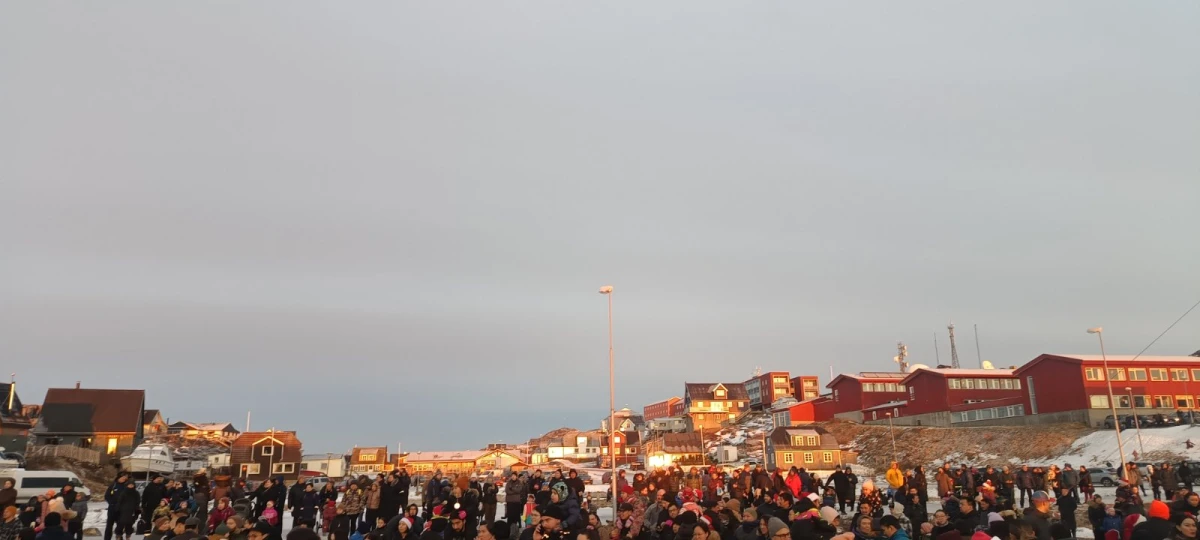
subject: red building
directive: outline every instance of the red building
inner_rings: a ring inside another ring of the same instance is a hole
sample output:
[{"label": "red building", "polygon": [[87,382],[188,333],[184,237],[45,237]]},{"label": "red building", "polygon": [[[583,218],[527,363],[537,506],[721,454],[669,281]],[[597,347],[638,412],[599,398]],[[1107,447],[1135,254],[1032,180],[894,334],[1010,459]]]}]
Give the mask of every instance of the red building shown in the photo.
[{"label": "red building", "polygon": [[900,383],[908,389],[904,405],[891,410],[894,419],[902,419],[899,423],[914,425],[946,426],[957,423],[999,419],[1024,415],[1024,408],[1020,405],[1023,394],[1022,386],[1012,369],[948,369],[918,368],[909,373]]},{"label": "red building", "polygon": [[1064,355],[1043,354],[1013,372],[1024,388],[1022,403],[1026,414],[1037,417],[1037,423],[1068,422],[1085,422],[1094,426],[1103,425],[1105,418],[1111,414],[1108,385],[1110,379],[1118,414],[1173,414],[1194,409],[1200,396],[1200,357],[1184,356],[1146,356],[1108,355],[1106,372],[1103,358],[1098,355]]},{"label": "red building", "polygon": [[768,409],[778,399],[792,396],[793,392],[791,385],[791,380],[788,372],[767,372],[751,378],[743,383],[749,400],[749,405],[752,410]]},{"label": "red building", "polygon": [[670,407],[670,417],[676,417],[681,416],[685,414],[687,409],[685,402],[682,399],[677,402],[673,403]]},{"label": "red building", "polygon": [[818,397],[820,393],[819,377],[815,376],[803,376],[794,377],[790,380],[793,390],[793,397],[798,401],[803,401]]},{"label": "red building", "polygon": [[773,426],[777,428],[833,420],[833,405],[832,394],[824,395],[772,409]]},{"label": "red building", "polygon": [[[636,432],[625,433],[619,432],[615,436],[613,442],[614,452],[617,457],[617,465],[637,463],[641,460],[640,446],[640,435]],[[608,434],[605,434],[600,436],[601,454],[599,461],[601,467],[611,467],[608,454],[609,448]]]},{"label": "red building", "polygon": [[654,403],[644,406],[643,413],[643,419],[647,421],[655,419],[673,416],[672,412],[674,405],[682,403],[682,399],[678,397],[671,397],[666,400]]},{"label": "red building", "polygon": [[834,417],[854,421],[863,421],[863,410],[886,403],[904,401],[908,395],[902,380],[909,374],[897,372],[864,372],[857,375],[849,374],[840,374],[826,386],[832,391]]}]

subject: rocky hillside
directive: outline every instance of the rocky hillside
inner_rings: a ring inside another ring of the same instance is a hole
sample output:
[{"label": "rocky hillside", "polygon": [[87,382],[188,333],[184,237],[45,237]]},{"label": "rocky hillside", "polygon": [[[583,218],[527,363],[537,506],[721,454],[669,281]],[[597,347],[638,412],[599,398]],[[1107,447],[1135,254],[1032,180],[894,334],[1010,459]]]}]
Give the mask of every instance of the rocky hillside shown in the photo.
[{"label": "rocky hillside", "polygon": [[116,467],[111,466],[77,462],[68,458],[56,457],[32,457],[27,460],[27,470],[70,470],[80,478],[92,494],[92,500],[103,500],[103,496],[108,487],[114,480],[118,471]]}]

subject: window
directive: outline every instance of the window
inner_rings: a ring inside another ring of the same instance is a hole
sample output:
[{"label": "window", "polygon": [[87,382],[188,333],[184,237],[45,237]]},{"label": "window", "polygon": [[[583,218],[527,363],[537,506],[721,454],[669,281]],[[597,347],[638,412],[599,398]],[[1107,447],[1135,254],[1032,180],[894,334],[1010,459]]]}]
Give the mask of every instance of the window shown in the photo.
[{"label": "window", "polygon": [[704,408],[704,401],[697,401],[696,406],[699,408]]},{"label": "window", "polygon": [[272,467],[272,474],[289,474],[294,472],[295,464],[293,463],[275,463]]},{"label": "window", "polygon": [[788,382],[786,377],[773,377],[773,382],[776,384],[785,384]]},{"label": "window", "polygon": [[830,451],[826,451],[822,453],[822,458],[825,463],[832,463],[833,461],[833,453]]},{"label": "window", "polygon": [[816,446],[817,444],[817,437],[813,436],[807,436],[807,438],[806,442],[808,446]]},{"label": "window", "polygon": [[1128,371],[1128,377],[1130,381],[1146,381],[1147,379],[1146,370],[1142,368],[1129,368]]},{"label": "window", "polygon": [[1117,408],[1130,408],[1130,400],[1128,395],[1118,395],[1120,396],[1115,396],[1117,401]]},{"label": "window", "polygon": [[1139,408],[1147,408],[1151,402],[1149,396],[1141,395],[1135,395],[1133,401],[1134,407]]},{"label": "window", "polygon": [[804,452],[803,455],[804,463],[810,464],[814,462],[813,453],[811,452]]},{"label": "window", "polygon": [[626,448],[626,453],[630,455],[632,455],[636,453],[636,449],[634,448]]},{"label": "window", "polygon": [[1104,380],[1104,376],[1102,368],[1093,367],[1085,368],[1085,380],[1092,381],[1100,381]]},{"label": "window", "polygon": [[1172,401],[1171,396],[1167,395],[1156,395],[1154,398],[1154,407],[1159,408],[1172,408]]},{"label": "window", "polygon": [[1191,372],[1191,376],[1192,380],[1200,381],[1200,369],[1192,369]]},{"label": "window", "polygon": [[976,387],[979,389],[985,389],[989,386],[987,386],[987,381],[988,380],[980,378],[982,379],[976,379]]},{"label": "window", "polygon": [[[52,488],[60,491],[65,484],[72,483],[67,477],[24,477],[17,485],[15,482],[16,487],[24,489],[26,488],[33,489],[45,489]],[[5,478],[10,480],[13,478]]]},{"label": "window", "polygon": [[114,437],[110,437],[107,442],[106,454],[113,455],[117,453],[118,439]]},{"label": "window", "polygon": [[962,422],[967,422],[968,420],[968,416],[967,412],[962,412],[958,414],[960,415],[960,417],[959,421]]},{"label": "window", "polygon": [[988,388],[991,389],[999,389],[1000,387],[1000,381],[997,379],[989,379],[988,382]]},{"label": "window", "polygon": [[371,462],[377,460],[376,454],[361,453],[359,457],[359,462]]},{"label": "window", "polygon": [[963,389],[974,389],[974,379],[963,379],[962,381],[962,385]]},{"label": "window", "polygon": [[719,399],[724,399],[726,394],[725,390],[719,388],[714,391],[714,397],[718,398]]},{"label": "window", "polygon": [[898,384],[898,391],[902,392],[906,390],[906,389],[905,385],[901,384]]},{"label": "window", "polygon": [[1181,409],[1185,408],[1189,409],[1193,408],[1193,397],[1189,395],[1185,396],[1176,396],[1176,407]]},{"label": "window", "polygon": [[989,409],[982,409],[978,411],[980,420],[988,420],[993,418],[993,409],[987,408]]},{"label": "window", "polygon": [[793,453],[789,452],[787,452],[783,454],[783,462],[786,463],[793,463],[794,461],[794,457]]},{"label": "window", "polygon": [[324,471],[328,471],[329,469],[329,464],[328,462],[324,462],[320,464],[320,469],[318,470]]},{"label": "window", "polygon": [[836,388],[833,393],[833,395],[835,402],[839,401],[839,392]]},{"label": "window", "polygon": [[1104,395],[1089,395],[1090,401],[1090,407],[1098,409],[1109,408],[1109,403],[1108,396]]},{"label": "window", "polygon": [[909,395],[909,399],[915,399],[915,391],[912,387],[908,388]]},{"label": "window", "polygon": [[792,443],[793,442],[792,446],[803,446],[803,437],[801,436],[794,436],[793,439]]},{"label": "window", "polygon": [[1020,380],[1014,380],[1014,389],[1019,390],[1021,389],[1021,384]]},{"label": "window", "polygon": [[1109,379],[1113,381],[1122,381],[1126,380],[1125,375],[1125,370],[1122,368],[1109,368],[1108,373]]},{"label": "window", "polygon": [[886,391],[889,392],[896,392],[897,390],[897,385],[894,383],[887,383],[886,386]]},{"label": "window", "polygon": [[1171,371],[1171,381],[1189,381],[1188,369],[1180,368],[1172,368]]},{"label": "window", "polygon": [[949,388],[952,389],[957,389],[961,388],[961,382],[959,379],[955,378],[951,378],[950,380],[949,378]]},{"label": "window", "polygon": [[254,463],[252,464],[244,464],[240,466],[244,475],[242,476],[260,474],[260,464]]},{"label": "window", "polygon": [[1005,389],[1011,389],[1013,388],[1013,384],[1015,381],[1010,379],[1006,379],[1002,381],[1002,388]]},{"label": "window", "polygon": [[1162,368],[1149,368],[1149,373],[1151,381],[1167,381],[1167,373],[1166,369]]},{"label": "window", "polygon": [[262,447],[261,448],[261,456],[274,456],[274,445],[267,445]]}]

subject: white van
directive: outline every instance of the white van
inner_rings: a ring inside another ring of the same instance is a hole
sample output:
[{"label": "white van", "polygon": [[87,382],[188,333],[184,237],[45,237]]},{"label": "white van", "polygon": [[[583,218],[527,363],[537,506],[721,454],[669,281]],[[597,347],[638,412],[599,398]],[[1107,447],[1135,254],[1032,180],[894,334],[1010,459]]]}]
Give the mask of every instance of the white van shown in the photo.
[{"label": "white van", "polygon": [[19,503],[23,503],[36,496],[45,493],[50,490],[59,491],[68,483],[74,486],[75,491],[85,498],[90,498],[90,492],[78,477],[71,471],[32,471],[21,469],[5,469],[0,471],[0,485],[6,480],[13,481]]}]

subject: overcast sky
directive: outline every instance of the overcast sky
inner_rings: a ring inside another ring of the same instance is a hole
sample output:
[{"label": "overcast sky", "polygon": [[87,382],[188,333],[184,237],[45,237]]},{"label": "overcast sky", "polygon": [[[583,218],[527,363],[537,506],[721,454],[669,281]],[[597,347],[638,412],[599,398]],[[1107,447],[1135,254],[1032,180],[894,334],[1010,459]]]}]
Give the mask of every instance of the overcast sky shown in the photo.
[{"label": "overcast sky", "polygon": [[[978,365],[970,325],[979,324],[983,357],[999,365],[1021,364],[1044,352],[1098,353],[1085,328],[1103,324],[1109,353],[1136,354],[1200,296],[1200,5],[1194,2],[693,2],[534,2],[15,2],[0,10],[0,358],[17,373],[23,400],[36,404],[52,386],[146,388],[148,402],[173,420],[251,422],[254,429],[296,429],[311,453],[402,441],[404,450],[472,449],[494,441],[516,442],[560,426],[597,427],[608,406],[605,283],[614,285],[617,405],[635,407],[681,393],[683,382],[744,381],[756,367],[802,373],[891,369],[897,340],[907,342],[914,362],[934,363],[934,333],[948,362],[947,321],[956,321],[964,366]],[[1200,348],[1200,313],[1193,313],[1148,352],[1185,355]]]}]

